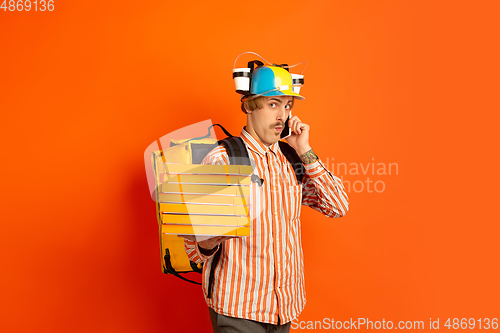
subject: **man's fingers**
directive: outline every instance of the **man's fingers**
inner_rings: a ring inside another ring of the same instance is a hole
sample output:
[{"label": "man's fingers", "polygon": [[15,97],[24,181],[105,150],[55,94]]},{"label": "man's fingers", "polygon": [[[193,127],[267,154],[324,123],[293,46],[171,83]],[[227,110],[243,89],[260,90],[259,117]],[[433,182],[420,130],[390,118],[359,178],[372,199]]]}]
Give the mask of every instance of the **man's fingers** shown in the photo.
[{"label": "man's fingers", "polygon": [[299,135],[300,134],[301,134],[303,130],[308,130],[310,126],[300,121],[301,120],[297,118],[294,122],[292,126],[294,127],[291,127],[294,132]]},{"label": "man's fingers", "polygon": [[303,127],[305,124],[301,122],[299,118],[297,116],[293,116],[289,121],[289,126],[293,132],[294,132],[297,134],[301,134]]},{"label": "man's fingers", "polygon": [[308,125],[304,123],[300,123],[300,133],[302,133],[302,131],[307,130],[309,129],[309,125]]},{"label": "man's fingers", "polygon": [[294,130],[297,134],[301,134],[301,130],[300,127],[302,123],[298,120],[297,120],[296,124],[295,122]]},{"label": "man's fingers", "polygon": [[300,123],[300,119],[296,116],[293,116],[289,121],[289,126],[293,131],[295,127],[295,124],[299,121]]},{"label": "man's fingers", "polygon": [[236,236],[219,236],[217,239],[217,241],[221,241],[220,242],[231,239],[235,238],[239,238]]},{"label": "man's fingers", "polygon": [[179,237],[187,239],[191,241],[196,241],[196,237],[193,235],[176,235]]},{"label": "man's fingers", "polygon": [[[210,241],[210,243],[215,244],[213,243],[217,244],[221,243],[223,241],[234,238],[238,238],[238,236],[216,236],[208,238],[201,240],[201,241],[205,242],[206,241]],[[178,235],[176,236],[181,237],[187,239],[191,241],[197,241],[197,239],[195,235]]]}]

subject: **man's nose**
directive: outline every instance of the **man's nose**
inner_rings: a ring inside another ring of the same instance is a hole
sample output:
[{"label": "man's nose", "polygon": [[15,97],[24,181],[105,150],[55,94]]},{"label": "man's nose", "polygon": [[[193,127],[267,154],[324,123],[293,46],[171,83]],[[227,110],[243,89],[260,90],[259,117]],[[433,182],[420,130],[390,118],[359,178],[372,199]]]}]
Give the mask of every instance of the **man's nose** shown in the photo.
[{"label": "man's nose", "polygon": [[286,120],[287,116],[287,110],[284,108],[286,107],[283,107],[279,108],[278,116],[277,114],[278,120],[279,120],[283,122]]}]

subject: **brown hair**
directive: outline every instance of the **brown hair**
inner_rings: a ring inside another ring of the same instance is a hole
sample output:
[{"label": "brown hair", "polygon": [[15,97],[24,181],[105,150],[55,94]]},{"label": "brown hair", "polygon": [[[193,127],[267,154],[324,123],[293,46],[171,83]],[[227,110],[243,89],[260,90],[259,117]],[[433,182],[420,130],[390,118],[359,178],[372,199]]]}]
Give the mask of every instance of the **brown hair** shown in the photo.
[{"label": "brown hair", "polygon": [[247,110],[252,111],[264,107],[264,96],[260,96],[254,99],[247,100],[241,103],[241,110],[246,114],[247,114]]}]

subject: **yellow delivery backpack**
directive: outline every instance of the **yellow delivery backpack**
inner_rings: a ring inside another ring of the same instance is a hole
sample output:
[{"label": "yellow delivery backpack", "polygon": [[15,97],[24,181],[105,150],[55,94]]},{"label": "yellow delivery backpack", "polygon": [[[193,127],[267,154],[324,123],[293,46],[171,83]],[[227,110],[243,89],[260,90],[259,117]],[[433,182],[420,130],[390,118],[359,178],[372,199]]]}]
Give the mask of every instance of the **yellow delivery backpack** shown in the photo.
[{"label": "yellow delivery backpack", "polygon": [[[180,275],[191,272],[202,273],[203,264],[190,261],[184,247],[184,239],[176,235],[220,235],[249,236],[251,227],[249,209],[250,189],[251,181],[262,185],[264,180],[254,175],[246,147],[241,138],[232,136],[220,125],[216,124],[222,128],[228,137],[220,141],[207,137],[171,141],[169,148],[152,152],[151,160],[156,184],[155,197],[161,254],[161,268],[163,273],[172,274],[186,281],[196,284],[201,284]],[[201,165],[202,160],[209,152],[220,144],[225,147],[229,157],[229,165]],[[301,183],[304,172],[302,163],[296,152],[287,143],[279,141],[280,148],[295,170],[297,180]],[[220,253],[216,253],[211,269],[210,284],[213,283],[213,271],[217,263]]]}]

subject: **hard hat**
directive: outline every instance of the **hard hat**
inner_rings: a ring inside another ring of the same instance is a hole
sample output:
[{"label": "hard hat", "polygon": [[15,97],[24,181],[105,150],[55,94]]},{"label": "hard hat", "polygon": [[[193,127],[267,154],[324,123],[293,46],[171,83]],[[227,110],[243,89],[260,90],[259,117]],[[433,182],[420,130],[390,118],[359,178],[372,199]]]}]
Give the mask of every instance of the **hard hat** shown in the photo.
[{"label": "hard hat", "polygon": [[298,99],[303,100],[306,98],[293,91],[292,80],[291,74],[284,68],[276,66],[259,66],[253,72],[249,99],[261,96],[293,96]]}]

